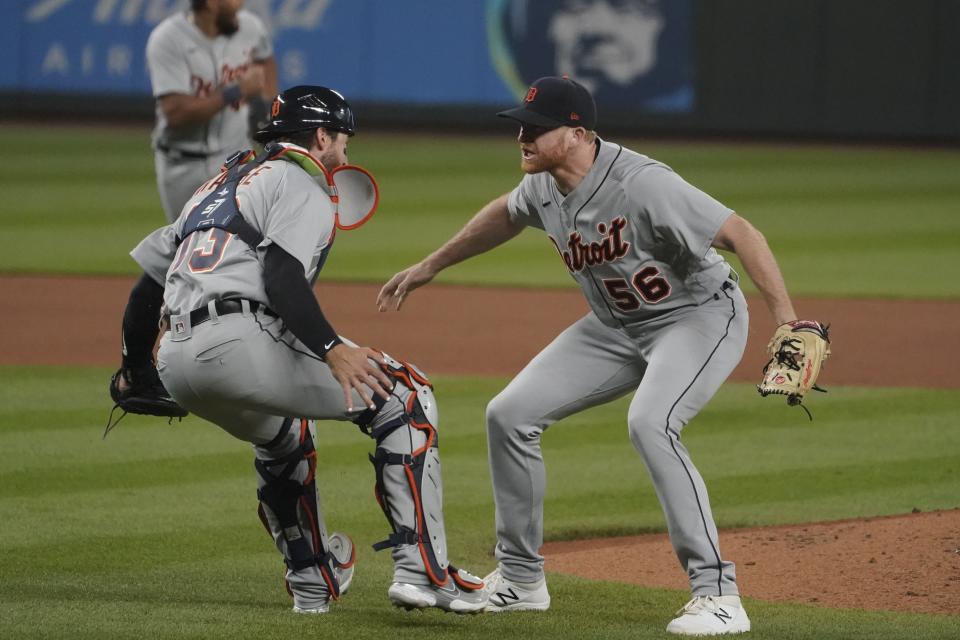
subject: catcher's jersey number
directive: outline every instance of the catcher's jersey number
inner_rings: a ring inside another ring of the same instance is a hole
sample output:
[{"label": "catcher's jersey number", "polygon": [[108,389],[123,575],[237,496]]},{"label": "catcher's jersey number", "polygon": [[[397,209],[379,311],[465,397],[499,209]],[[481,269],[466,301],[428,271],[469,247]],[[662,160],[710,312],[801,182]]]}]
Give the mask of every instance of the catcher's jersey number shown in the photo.
[{"label": "catcher's jersey number", "polygon": [[185,257],[189,256],[186,262],[190,271],[194,273],[202,273],[214,270],[222,260],[226,248],[235,234],[226,231],[218,228],[212,228],[208,230],[195,232],[182,244],[178,252],[174,269],[178,269],[184,261]]}]

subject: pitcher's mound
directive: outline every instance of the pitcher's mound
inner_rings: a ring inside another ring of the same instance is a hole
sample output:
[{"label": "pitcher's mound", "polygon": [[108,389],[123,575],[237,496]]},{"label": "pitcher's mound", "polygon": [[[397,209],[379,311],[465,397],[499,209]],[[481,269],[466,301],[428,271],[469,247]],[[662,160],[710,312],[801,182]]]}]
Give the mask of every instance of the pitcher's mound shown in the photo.
[{"label": "pitcher's mound", "polygon": [[[723,557],[735,562],[738,584],[742,595],[763,600],[811,603],[836,608],[889,610],[956,615],[960,610],[960,509],[824,523],[727,530],[720,531],[720,546]],[[686,589],[690,588],[665,533],[641,536],[548,543],[542,549],[548,571],[573,574],[586,578],[617,581],[647,586]]]}]

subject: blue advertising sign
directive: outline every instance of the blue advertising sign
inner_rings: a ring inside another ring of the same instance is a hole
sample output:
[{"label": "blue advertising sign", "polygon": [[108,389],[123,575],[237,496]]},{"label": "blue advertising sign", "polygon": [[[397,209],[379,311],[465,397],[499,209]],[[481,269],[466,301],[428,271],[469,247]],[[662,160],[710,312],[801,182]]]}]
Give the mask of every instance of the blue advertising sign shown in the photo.
[{"label": "blue advertising sign", "polygon": [[508,82],[516,96],[522,96],[532,81],[544,75],[566,75],[587,87],[602,107],[614,106],[642,111],[689,112],[694,106],[692,23],[692,0],[489,0],[488,28],[491,52],[501,77]]},{"label": "blue advertising sign", "polygon": [[[687,111],[693,107],[692,0],[318,0],[246,0],[246,7],[261,17],[272,33],[281,87],[310,82],[335,87],[354,99],[415,104],[508,104],[520,98],[531,81],[540,75],[567,74],[591,88],[602,106],[622,106],[644,111]],[[152,29],[170,13],[187,9],[188,0],[13,0],[0,29],[0,90],[150,94],[150,83],[145,60],[145,44]]]}]

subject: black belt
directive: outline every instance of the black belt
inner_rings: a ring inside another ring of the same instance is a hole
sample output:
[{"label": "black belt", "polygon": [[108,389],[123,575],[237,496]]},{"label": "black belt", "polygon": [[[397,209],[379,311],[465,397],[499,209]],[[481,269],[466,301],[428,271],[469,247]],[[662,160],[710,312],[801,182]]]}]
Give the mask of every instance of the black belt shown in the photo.
[{"label": "black belt", "polygon": [[[215,301],[214,306],[218,316],[240,313],[243,311],[242,299],[227,299]],[[191,326],[196,326],[210,320],[210,313],[208,305],[189,312]],[[248,301],[249,305],[249,310],[253,313],[260,311],[266,315],[276,318],[278,315],[264,304],[254,301]]]},{"label": "black belt", "polygon": [[731,268],[727,278],[723,283],[722,288],[723,290],[732,289],[735,284],[738,284],[739,280],[739,274]]},{"label": "black belt", "polygon": [[[731,268],[727,278],[722,282],[721,291],[725,291],[733,289],[739,282],[739,275]],[[716,293],[712,296],[715,301],[720,299],[720,293]]]},{"label": "black belt", "polygon": [[177,156],[182,158],[197,159],[206,159],[215,154],[195,151],[184,150],[172,148],[164,144],[157,144],[157,149],[165,154]]}]

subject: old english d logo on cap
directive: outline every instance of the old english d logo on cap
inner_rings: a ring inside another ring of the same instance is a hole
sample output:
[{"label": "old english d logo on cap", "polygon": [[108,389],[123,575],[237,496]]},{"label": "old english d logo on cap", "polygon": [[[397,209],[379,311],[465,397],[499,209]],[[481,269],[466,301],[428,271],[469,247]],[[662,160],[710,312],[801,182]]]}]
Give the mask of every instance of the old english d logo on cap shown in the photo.
[{"label": "old english d logo on cap", "polygon": [[582,127],[593,131],[597,122],[596,105],[589,91],[582,85],[567,77],[546,76],[535,81],[528,89],[519,106],[505,111],[499,112],[499,116],[513,119],[524,124],[545,128],[555,128],[561,126]]}]

